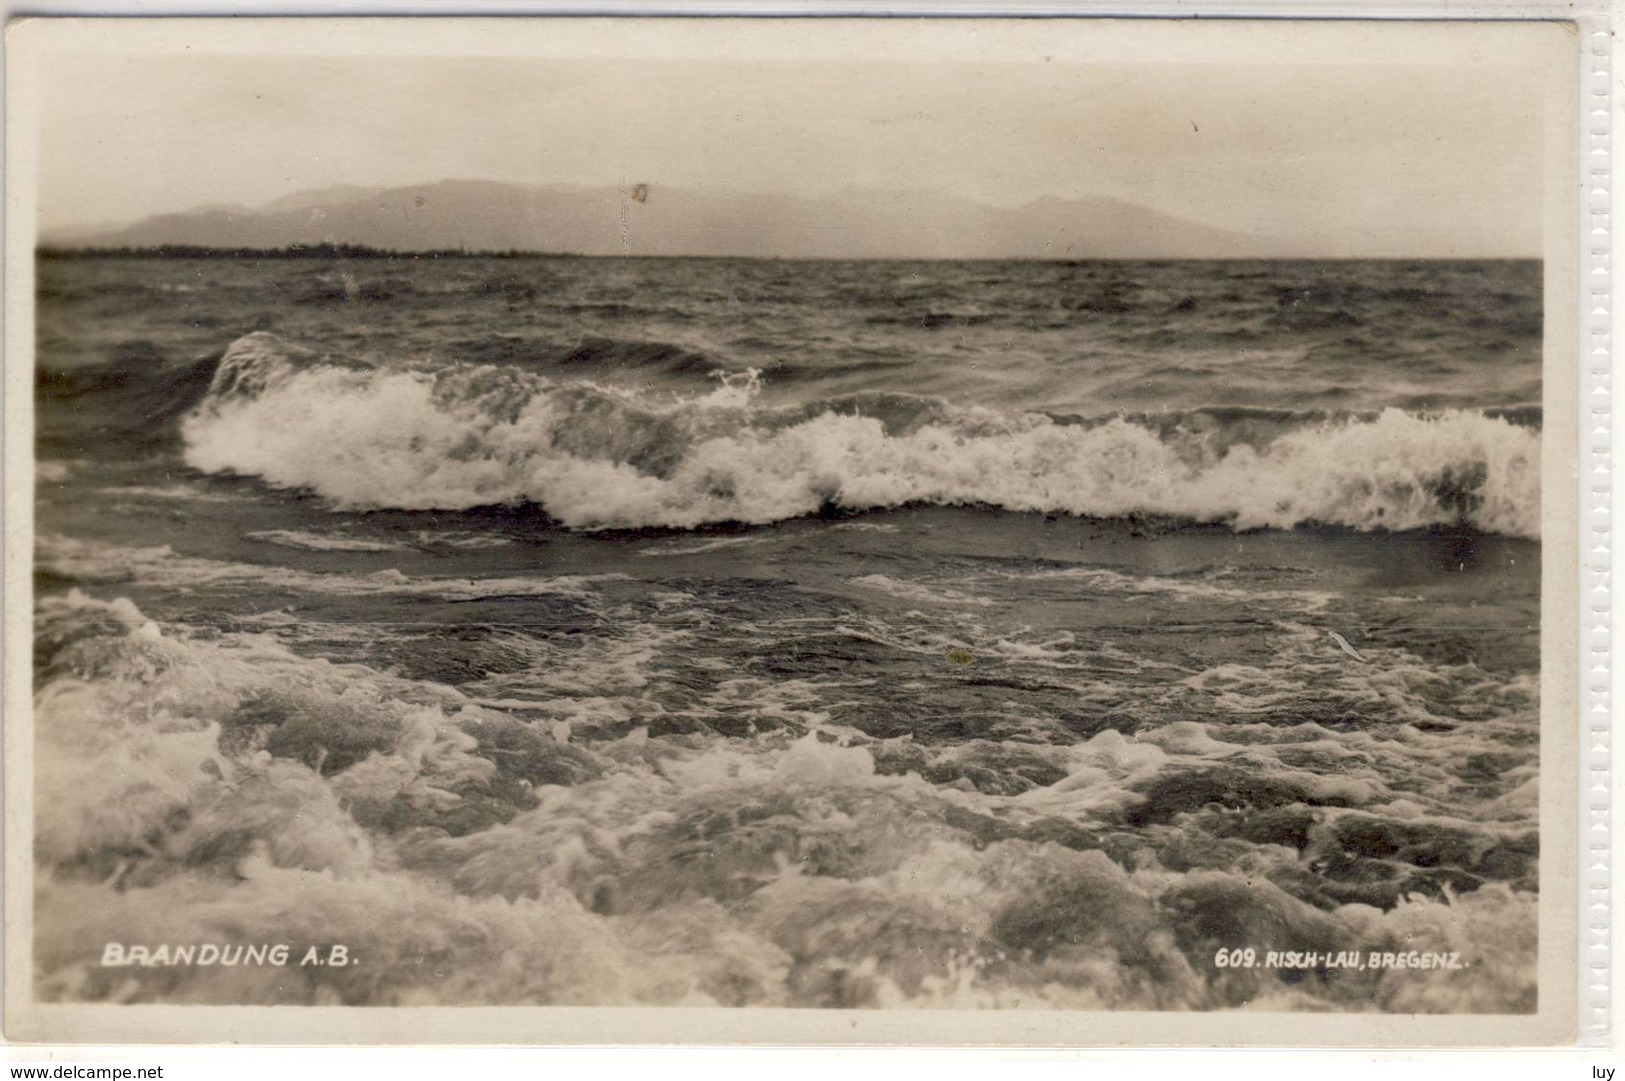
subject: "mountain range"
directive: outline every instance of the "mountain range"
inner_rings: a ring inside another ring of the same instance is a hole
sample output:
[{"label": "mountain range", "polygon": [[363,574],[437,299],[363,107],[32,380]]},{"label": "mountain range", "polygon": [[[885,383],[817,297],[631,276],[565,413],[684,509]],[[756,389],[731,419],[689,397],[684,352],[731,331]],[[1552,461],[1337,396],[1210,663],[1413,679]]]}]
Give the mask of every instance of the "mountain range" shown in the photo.
[{"label": "mountain range", "polygon": [[259,207],[213,206],[149,218],[121,228],[42,236],[41,244],[91,248],[177,246],[276,248],[297,244],[352,244],[390,250],[514,250],[591,255],[735,256],[769,258],[1003,258],[1030,259],[1255,257],[1280,250],[1272,238],[1226,231],[1115,199],[1045,197],[1014,208],[995,207],[948,195],[918,191],[852,190],[820,197],[636,184],[598,187],[517,184],[480,180],[451,180],[385,189],[345,185],[298,193]]}]

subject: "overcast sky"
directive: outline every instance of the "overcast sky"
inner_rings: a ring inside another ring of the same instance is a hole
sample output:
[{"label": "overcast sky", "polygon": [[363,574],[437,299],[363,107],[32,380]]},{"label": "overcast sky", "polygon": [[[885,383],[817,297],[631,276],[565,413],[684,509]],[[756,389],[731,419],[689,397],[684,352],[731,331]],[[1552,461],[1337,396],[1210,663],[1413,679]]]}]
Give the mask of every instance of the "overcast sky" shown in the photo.
[{"label": "overcast sky", "polygon": [[185,33],[52,38],[36,70],[41,229],[113,224],[209,204],[261,204],[301,190],[344,184],[393,186],[458,177],[598,186],[629,182],[816,195],[853,187],[940,190],[1006,206],[1046,196],[1108,195],[1228,229],[1279,235],[1299,251],[1337,253],[1539,255],[1546,101],[1553,41],[1489,26],[1407,37],[1328,26],[1286,34],[1280,27],[1111,25],[1026,21],[1004,37],[961,23],[782,24],[686,22],[676,34],[643,23],[633,34],[553,25],[544,34],[508,23],[495,40],[410,30],[404,40],[371,35],[253,38]]}]

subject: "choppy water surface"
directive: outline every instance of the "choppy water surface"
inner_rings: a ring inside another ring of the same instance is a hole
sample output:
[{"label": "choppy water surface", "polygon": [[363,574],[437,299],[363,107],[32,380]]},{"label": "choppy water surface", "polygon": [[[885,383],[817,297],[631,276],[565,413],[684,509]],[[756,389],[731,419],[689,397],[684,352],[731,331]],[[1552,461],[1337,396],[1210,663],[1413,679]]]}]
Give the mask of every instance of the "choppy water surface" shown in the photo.
[{"label": "choppy water surface", "polygon": [[[37,967],[40,993],[58,1000],[467,1004],[618,1004],[1524,1011],[1534,1008],[1538,848],[1539,266],[1519,263],[815,264],[739,261],[461,259],[438,261],[49,260],[40,265],[37,703]],[[359,965],[101,967],[102,943],[342,942]],[[1461,969],[1218,968],[1219,949],[1456,952]]]}]

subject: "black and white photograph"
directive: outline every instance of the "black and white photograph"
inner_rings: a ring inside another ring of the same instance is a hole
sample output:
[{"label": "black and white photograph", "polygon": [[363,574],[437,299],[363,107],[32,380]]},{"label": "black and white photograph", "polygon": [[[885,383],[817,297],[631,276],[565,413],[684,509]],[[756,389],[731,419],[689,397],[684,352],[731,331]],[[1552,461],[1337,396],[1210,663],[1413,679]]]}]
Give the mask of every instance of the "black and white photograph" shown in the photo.
[{"label": "black and white photograph", "polygon": [[1271,1014],[1277,1041],[1310,1042],[1326,1017],[1479,1018],[1478,1042],[1572,1031],[1576,989],[1575,421],[1572,240],[1577,106],[1572,44],[1559,24],[1127,23],[1097,20],[402,20],[92,24],[40,19],[12,35],[11,134],[30,139],[26,296],[13,295],[8,422],[32,433],[6,478],[32,526],[8,529],[9,606],[26,739],[8,717],[12,813],[9,1007],[584,1007],[711,1017],[1058,1016],[1086,1043],[1122,1016],[1178,1041],[1160,1015],[1205,1016],[1209,1041]]}]

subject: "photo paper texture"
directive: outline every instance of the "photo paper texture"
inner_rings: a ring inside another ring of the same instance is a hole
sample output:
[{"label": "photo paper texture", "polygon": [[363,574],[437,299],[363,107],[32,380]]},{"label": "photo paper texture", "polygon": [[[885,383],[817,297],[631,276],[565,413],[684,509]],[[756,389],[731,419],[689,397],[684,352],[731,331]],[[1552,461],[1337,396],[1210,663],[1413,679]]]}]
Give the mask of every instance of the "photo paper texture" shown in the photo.
[{"label": "photo paper texture", "polygon": [[1572,1025],[1574,986],[1574,73],[1561,25],[548,20],[31,23],[12,33],[13,176],[27,178],[32,238],[13,245],[12,306],[10,495],[32,525],[8,534],[12,625],[10,1007],[29,1033],[257,1037],[379,1038],[713,1039],[1137,1042],[1550,1042]]}]

